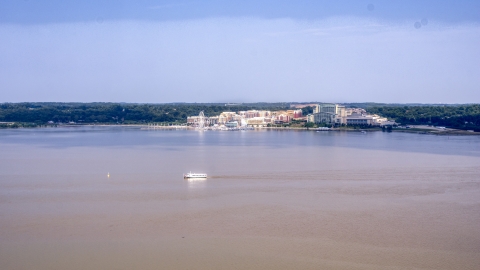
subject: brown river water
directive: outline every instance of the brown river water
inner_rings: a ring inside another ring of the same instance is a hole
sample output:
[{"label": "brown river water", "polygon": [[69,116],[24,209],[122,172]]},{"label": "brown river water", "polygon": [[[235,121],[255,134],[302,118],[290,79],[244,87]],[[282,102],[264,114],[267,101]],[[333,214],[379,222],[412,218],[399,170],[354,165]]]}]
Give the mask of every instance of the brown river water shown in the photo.
[{"label": "brown river water", "polygon": [[[222,132],[168,131],[147,131],[131,128],[52,128],[44,129],[0,130],[0,269],[480,269],[480,138],[476,136],[460,137],[372,132],[366,133],[270,131]],[[190,171],[209,174],[208,180],[187,181],[181,175]]]}]

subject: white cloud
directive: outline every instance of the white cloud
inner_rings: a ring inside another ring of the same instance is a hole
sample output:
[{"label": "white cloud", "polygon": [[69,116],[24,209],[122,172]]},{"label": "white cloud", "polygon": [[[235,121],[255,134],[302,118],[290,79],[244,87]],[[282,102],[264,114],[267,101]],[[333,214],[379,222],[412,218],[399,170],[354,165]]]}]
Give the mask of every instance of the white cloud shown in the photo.
[{"label": "white cloud", "polygon": [[312,100],[343,102],[369,101],[388,102],[446,102],[453,103],[480,102],[480,53],[477,48],[480,43],[480,27],[476,25],[443,25],[430,21],[428,26],[416,29],[409,23],[393,25],[381,22],[354,18],[331,18],[326,20],[309,22],[289,20],[233,19],[223,18],[177,22],[139,22],[133,21],[22,26],[18,25],[1,25],[0,32],[3,41],[0,45],[0,102],[35,101],[66,101],[185,102],[258,101],[308,101]]}]

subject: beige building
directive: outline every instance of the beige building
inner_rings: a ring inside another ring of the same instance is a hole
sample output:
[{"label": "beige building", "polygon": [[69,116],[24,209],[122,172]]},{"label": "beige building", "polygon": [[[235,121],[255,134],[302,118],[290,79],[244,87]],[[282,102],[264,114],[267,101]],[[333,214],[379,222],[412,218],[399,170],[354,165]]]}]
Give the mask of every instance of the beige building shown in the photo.
[{"label": "beige building", "polygon": [[235,112],[222,112],[218,117],[218,124],[224,124],[228,122],[233,120],[234,116],[237,115]]},{"label": "beige building", "polygon": [[218,116],[212,116],[214,117],[210,117],[208,118],[208,122],[211,126],[212,125],[218,124],[219,118]]},{"label": "beige building", "polygon": [[270,111],[260,110],[250,110],[246,111],[241,111],[237,114],[243,117],[249,119],[247,118],[262,117],[269,117],[272,115]]},{"label": "beige building", "polygon": [[247,125],[253,127],[263,127],[267,126],[268,123],[265,121],[265,117],[253,117],[255,118],[251,118],[247,119]]},{"label": "beige building", "polygon": [[200,117],[198,116],[188,116],[187,119],[187,124],[190,125],[194,125],[199,123],[200,121]]},{"label": "beige building", "polygon": [[312,122],[313,124],[314,120],[314,115],[312,114],[308,114],[306,117],[307,122]]}]

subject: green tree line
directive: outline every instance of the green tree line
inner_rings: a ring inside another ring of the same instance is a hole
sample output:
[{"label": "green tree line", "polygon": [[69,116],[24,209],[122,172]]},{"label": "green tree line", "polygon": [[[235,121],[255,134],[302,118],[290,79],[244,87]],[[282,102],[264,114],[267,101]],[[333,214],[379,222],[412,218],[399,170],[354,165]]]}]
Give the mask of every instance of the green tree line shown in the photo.
[{"label": "green tree line", "polygon": [[233,105],[219,104],[173,103],[169,104],[142,104],[120,103],[4,103],[0,105],[0,122],[17,122],[41,124],[45,124],[52,120],[55,123],[66,123],[70,122],[81,123],[143,123],[152,122],[185,123],[188,116],[198,115],[200,111],[204,111],[205,116],[215,116],[224,111],[239,111],[255,109],[262,110],[279,110],[288,108],[288,104],[282,103],[254,103]]},{"label": "green tree line", "polygon": [[367,112],[380,115],[394,120],[398,123],[404,124],[421,125],[429,125],[442,126],[459,129],[480,131],[480,104],[473,104],[471,105],[444,105],[436,106],[432,105],[416,106],[375,106],[366,108]]}]

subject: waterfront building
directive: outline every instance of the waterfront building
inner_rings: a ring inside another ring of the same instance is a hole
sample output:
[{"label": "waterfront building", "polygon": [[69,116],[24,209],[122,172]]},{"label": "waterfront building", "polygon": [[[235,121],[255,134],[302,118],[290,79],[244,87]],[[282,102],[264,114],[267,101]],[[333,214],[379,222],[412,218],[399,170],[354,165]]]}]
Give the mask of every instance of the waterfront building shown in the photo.
[{"label": "waterfront building", "polygon": [[200,117],[198,116],[188,116],[187,119],[187,125],[197,125],[200,121]]},{"label": "waterfront building", "polygon": [[214,116],[212,117],[208,117],[208,121],[210,125],[213,125],[218,124],[219,120],[219,117],[218,116]]},{"label": "waterfront building", "polygon": [[340,124],[345,123],[343,119],[346,115],[345,111],[345,107],[337,104],[317,104],[314,108],[314,113],[313,111],[314,118],[314,122],[317,123],[336,124],[334,123]]},{"label": "waterfront building", "polygon": [[388,119],[386,118],[378,116],[380,115],[372,114],[374,115],[370,115],[373,119],[373,124],[376,125],[383,125],[381,124],[388,121]]},{"label": "waterfront building", "polygon": [[375,123],[373,117],[368,115],[365,115],[354,113],[348,116],[347,115],[346,121],[347,125],[372,125]]},{"label": "waterfront building", "polygon": [[246,118],[250,118],[259,117],[259,112],[256,110],[248,110],[250,111],[246,111],[245,119]]},{"label": "waterfront building", "polygon": [[267,126],[267,122],[265,121],[265,117],[253,117],[255,118],[251,118],[247,119],[247,125],[253,127],[265,127]]},{"label": "waterfront building", "polygon": [[346,109],[346,113],[347,117],[349,115],[355,114],[354,113],[358,114],[365,115],[367,114],[366,110],[361,108],[348,108]]},{"label": "waterfront building", "polygon": [[337,125],[347,124],[348,125],[394,125],[394,122],[389,122],[387,118],[381,117],[377,115],[368,115],[365,109],[357,108],[350,108],[337,104],[326,103],[324,104],[315,104],[313,113],[303,117],[301,109],[278,111],[250,110],[237,112],[222,112],[219,116],[209,117],[195,116],[191,116],[187,117],[187,124],[193,126],[203,125],[208,126],[220,126],[224,125],[230,128],[236,128],[240,126],[264,127],[271,123],[280,124],[289,123],[293,120],[301,120],[320,124]]},{"label": "waterfront building", "polygon": [[244,121],[245,119],[245,118],[237,114],[236,114],[232,116],[232,121],[238,121],[236,122],[241,123],[243,119]]},{"label": "waterfront building", "polygon": [[218,124],[225,124],[227,122],[227,118],[223,115],[219,115],[218,118]]},{"label": "waterfront building", "polygon": [[[187,125],[193,126],[197,126],[201,124],[202,118],[201,116],[188,116],[187,119]],[[218,116],[214,116],[212,117],[203,117],[203,122],[204,126],[209,126],[213,125],[218,124],[219,118]]]},{"label": "waterfront building", "polygon": [[242,127],[246,127],[247,125],[247,120],[245,118],[241,118],[240,122],[240,126]]},{"label": "waterfront building", "polygon": [[237,115],[235,112],[222,112],[219,116],[218,123],[220,124],[224,124],[232,120],[233,120],[234,116]]},{"label": "waterfront building", "polygon": [[258,117],[263,117],[268,118],[266,117],[271,117],[272,115],[271,111],[261,110],[263,111],[259,111],[259,113]]},{"label": "waterfront building", "polygon": [[230,128],[238,128],[239,126],[237,121],[230,121],[226,123],[225,122],[225,127]]},{"label": "waterfront building", "polygon": [[278,124],[289,123],[291,121],[292,117],[290,115],[286,114],[277,114],[275,118],[275,123]]},{"label": "waterfront building", "polygon": [[239,115],[245,118],[246,118],[246,111],[239,111],[238,114]]},{"label": "waterfront building", "polygon": [[270,111],[260,110],[249,110],[247,111],[239,111],[238,114],[239,115],[247,119],[257,117],[267,117],[271,116],[271,112]]},{"label": "waterfront building", "polygon": [[302,110],[300,109],[296,109],[298,110],[287,110],[286,113],[288,115],[293,119],[294,118],[301,118],[302,116]]},{"label": "waterfront building", "polygon": [[335,118],[334,120],[336,124],[346,124],[346,116],[347,118],[346,110],[345,106],[337,105],[336,109],[336,113]]},{"label": "waterfront building", "polygon": [[312,114],[308,114],[306,117],[307,122],[314,122],[314,115]]}]

